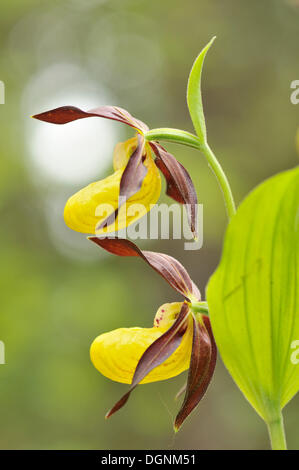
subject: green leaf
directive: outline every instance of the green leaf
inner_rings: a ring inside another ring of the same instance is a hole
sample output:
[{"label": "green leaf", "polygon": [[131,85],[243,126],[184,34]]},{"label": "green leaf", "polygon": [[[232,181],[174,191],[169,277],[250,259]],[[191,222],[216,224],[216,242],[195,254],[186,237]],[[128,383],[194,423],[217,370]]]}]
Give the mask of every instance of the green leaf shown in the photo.
[{"label": "green leaf", "polygon": [[201,87],[201,80],[203,64],[207,51],[208,51],[215,39],[215,36],[212,39],[201,52],[196,59],[193,65],[189,76],[187,90],[187,102],[190,114],[194,127],[199,138],[202,144],[206,142],[206,128],[204,115],[202,102]]},{"label": "green leaf", "polygon": [[294,348],[297,344],[297,359],[299,355],[299,326],[299,167],[275,176],[263,183],[246,198],[231,221],[227,230],[221,262],[208,284],[207,293],[211,322],[217,345],[226,366],[239,387],[251,404],[268,424],[278,418],[280,411],[299,390],[299,366],[294,359]]}]

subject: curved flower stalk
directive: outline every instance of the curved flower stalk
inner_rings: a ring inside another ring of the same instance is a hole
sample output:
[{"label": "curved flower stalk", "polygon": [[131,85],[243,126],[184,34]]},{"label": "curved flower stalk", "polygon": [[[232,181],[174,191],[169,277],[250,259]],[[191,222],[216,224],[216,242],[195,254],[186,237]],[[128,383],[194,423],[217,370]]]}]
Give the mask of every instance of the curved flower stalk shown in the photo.
[{"label": "curved flower stalk", "polygon": [[174,429],[178,431],[183,422],[197,405],[205,393],[210,382],[215,368],[217,352],[208,316],[199,312],[194,306],[200,305],[200,292],[182,265],[175,259],[165,254],[146,251],[142,251],[130,241],[121,239],[91,237],[90,240],[111,253],[121,256],[140,256],[176,290],[186,298],[183,302],[168,303],[161,306],[155,315],[153,328],[120,328],[110,332],[102,334],[95,339],[91,346],[90,353],[91,359],[97,370],[107,377],[118,382],[130,384],[129,391],[106,413],[106,419],[124,406],[133,390],[140,384],[169,379],[189,369],[187,384],[180,393],[186,391],[183,403],[174,423]]},{"label": "curved flower stalk", "polygon": [[64,216],[66,224],[75,231],[100,235],[118,231],[128,226],[147,213],[158,200],[161,192],[161,182],[159,168],[167,181],[167,194],[176,201],[185,205],[191,231],[194,237],[197,237],[196,229],[197,225],[196,220],[197,198],[193,183],[187,170],[169,153],[157,142],[145,139],[145,135],[149,129],[146,124],[130,115],[126,110],[115,106],[103,106],[86,112],[73,106],[64,106],[32,116],[39,120],[56,124],[65,124],[80,119],[91,117],[101,117],[121,122],[137,130],[137,137],[129,140],[116,146],[113,159],[114,173],[105,179],[90,184],[72,196],[68,201],[65,207]]}]

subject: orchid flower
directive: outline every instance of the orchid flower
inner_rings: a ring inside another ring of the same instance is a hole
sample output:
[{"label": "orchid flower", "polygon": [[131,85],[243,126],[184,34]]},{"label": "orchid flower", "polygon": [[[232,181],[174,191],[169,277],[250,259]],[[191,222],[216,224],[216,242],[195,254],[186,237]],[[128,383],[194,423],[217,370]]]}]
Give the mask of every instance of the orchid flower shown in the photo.
[{"label": "orchid flower", "polygon": [[32,116],[42,121],[57,124],[65,124],[80,119],[90,117],[101,117],[121,122],[131,127],[137,131],[137,136],[116,145],[113,161],[114,173],[106,178],[88,185],[69,198],[65,206],[64,217],[66,224],[72,229],[78,232],[101,235],[121,230],[131,224],[144,215],[156,204],[161,192],[161,180],[158,168],[165,177],[167,182],[167,194],[176,201],[185,205],[192,235],[196,238],[196,219],[197,197],[192,181],[186,169],[156,141],[149,141],[145,139],[145,135],[149,129],[146,124],[130,115],[126,110],[113,106],[103,106],[86,112],[73,106],[64,106]]},{"label": "orchid flower", "polygon": [[213,374],[216,362],[216,348],[206,307],[204,302],[200,302],[200,292],[182,265],[174,258],[165,254],[148,251],[142,251],[130,241],[123,239],[90,237],[89,239],[109,252],[121,256],[135,256],[140,257],[145,261],[157,272],[177,291],[185,297],[184,302],[165,303],[157,311],[152,328],[120,328],[100,335],[93,341],[90,351],[91,360],[97,370],[105,376],[112,380],[130,385],[129,391],[107,412],[106,418],[110,417],[126,403],[132,391],[140,384],[164,380],[178,375],[189,368],[188,382],[178,394],[185,392],[183,403],[174,423],[174,429],[178,431],[183,422],[199,402],[205,393]]}]

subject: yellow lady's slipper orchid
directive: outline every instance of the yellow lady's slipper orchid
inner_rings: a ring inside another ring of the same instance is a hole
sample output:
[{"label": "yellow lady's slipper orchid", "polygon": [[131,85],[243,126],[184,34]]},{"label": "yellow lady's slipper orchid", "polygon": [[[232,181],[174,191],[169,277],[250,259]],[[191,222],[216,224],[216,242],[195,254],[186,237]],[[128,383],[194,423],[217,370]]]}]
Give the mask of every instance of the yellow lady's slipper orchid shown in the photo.
[{"label": "yellow lady's slipper orchid", "polygon": [[[84,233],[95,233],[99,235],[118,231],[128,226],[143,216],[151,209],[151,205],[156,203],[161,193],[161,180],[159,172],[151,155],[150,144],[145,144],[145,151],[143,163],[147,171],[146,175],[142,182],[140,190],[130,197],[124,204],[119,207],[120,184],[122,176],[130,158],[136,149],[137,145],[137,136],[122,143],[118,143],[114,151],[113,164],[115,172],[110,176],[104,179],[90,184],[75,194],[67,201],[64,212],[64,219],[67,226],[76,231]],[[99,228],[104,221],[115,213],[119,208],[117,216],[111,224],[105,227]]]},{"label": "yellow lady's slipper orchid", "polygon": [[111,253],[121,256],[137,256],[143,259],[157,272],[177,291],[185,297],[185,302],[166,303],[157,310],[153,328],[120,328],[110,332],[102,334],[95,339],[91,346],[90,353],[91,360],[97,370],[107,377],[118,382],[130,384],[129,390],[111,409],[106,415],[107,419],[121,408],[127,401],[132,391],[140,384],[164,380],[171,378],[189,369],[188,380],[184,388],[185,396],[183,403],[174,423],[174,429],[178,430],[186,418],[197,405],[205,393],[213,375],[216,362],[216,348],[208,316],[207,306],[203,308],[200,299],[200,292],[182,265],[174,258],[164,254],[147,251],[142,251],[130,241],[123,239],[90,237],[90,240]]},{"label": "yellow lady's slipper orchid", "polygon": [[[182,307],[182,302],[163,304],[158,310],[155,317],[153,328],[120,328],[107,333],[102,334],[95,339],[91,346],[90,353],[91,360],[97,370],[110,379],[118,382],[131,384],[138,363],[142,356],[149,346],[166,332],[171,327],[178,316]],[[187,328],[180,345],[170,357],[160,365],[152,370],[140,383],[146,383],[165,380],[178,375],[189,368],[192,343],[193,330],[191,317],[189,318]]]},{"label": "yellow lady's slipper orchid", "polygon": [[42,121],[58,124],[65,124],[80,119],[91,117],[100,117],[119,121],[135,129],[138,136],[116,146],[114,157],[114,174],[102,180],[90,184],[74,195],[67,202],[64,213],[65,222],[73,230],[85,233],[100,234],[105,234],[118,231],[128,226],[147,213],[158,200],[161,190],[161,185],[159,169],[165,177],[167,184],[167,194],[176,201],[185,206],[192,234],[196,239],[197,233],[197,196],[190,176],[184,167],[158,143],[154,141],[146,142],[145,135],[148,130],[147,125],[132,116],[124,109],[113,106],[103,106],[86,112],[73,106],[64,106],[32,116]]}]

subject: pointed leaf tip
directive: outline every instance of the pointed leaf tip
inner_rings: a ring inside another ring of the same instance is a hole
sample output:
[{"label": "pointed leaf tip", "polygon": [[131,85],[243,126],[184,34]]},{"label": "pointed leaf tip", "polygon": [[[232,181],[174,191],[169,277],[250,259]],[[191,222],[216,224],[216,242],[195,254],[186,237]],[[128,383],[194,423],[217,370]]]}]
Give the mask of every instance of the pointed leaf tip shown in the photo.
[{"label": "pointed leaf tip", "polygon": [[197,57],[192,66],[188,81],[187,90],[187,102],[190,114],[194,127],[199,138],[202,144],[206,142],[206,127],[203,108],[201,88],[201,81],[203,65],[206,54],[216,38],[215,35],[203,49]]}]

